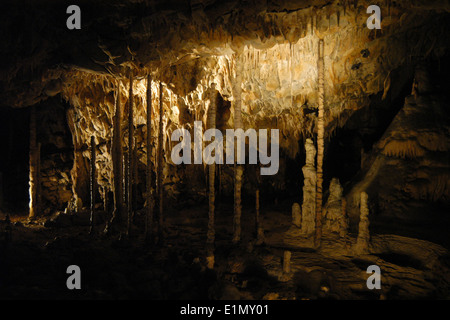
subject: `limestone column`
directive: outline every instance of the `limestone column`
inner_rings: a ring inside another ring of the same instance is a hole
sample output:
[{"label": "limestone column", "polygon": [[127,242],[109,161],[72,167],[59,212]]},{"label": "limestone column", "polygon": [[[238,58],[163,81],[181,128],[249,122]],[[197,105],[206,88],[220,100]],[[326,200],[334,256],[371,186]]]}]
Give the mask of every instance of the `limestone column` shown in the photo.
[{"label": "limestone column", "polygon": [[151,138],[152,128],[151,124],[152,118],[152,104],[151,81],[151,77],[149,74],[147,77],[147,116],[147,134],[146,138],[147,150],[147,157],[146,180],[146,205],[147,203],[146,212],[145,238],[148,238],[150,232],[152,234],[153,218],[153,214],[154,204],[152,184],[152,172],[153,168],[152,159],[152,145]]},{"label": "limestone column", "polygon": [[129,81],[128,116],[128,147],[127,170],[126,176],[127,178],[127,207],[128,211],[127,220],[127,234],[131,233],[130,232],[132,220],[133,210],[133,164],[134,144],[134,140],[133,107],[133,73],[130,69],[129,77]]},{"label": "limestone column", "polygon": [[322,195],[323,173],[324,142],[324,44],[323,39],[319,39],[318,81],[318,100],[319,104],[318,117],[317,148],[317,186],[316,197],[315,240],[315,245],[319,246],[322,234]]},{"label": "limestone column", "polygon": [[366,192],[361,192],[360,199],[360,215],[359,230],[355,249],[357,254],[363,254],[368,252],[370,239],[369,226],[370,222],[368,217],[369,213],[368,204],[368,196]]},{"label": "limestone column", "polygon": [[[236,163],[235,166],[234,193],[234,214],[233,223],[234,229],[232,242],[235,243],[239,242],[241,239],[241,215],[242,211],[241,198],[242,181],[243,173],[243,166]],[[239,58],[236,56],[236,74],[233,85],[234,105],[234,129],[243,129],[243,125],[241,107],[241,96],[242,90],[241,86],[242,80],[242,64]],[[235,157],[237,156],[237,152],[235,152]]]},{"label": "limestone column", "polygon": [[88,159],[83,156],[82,148],[84,141],[82,141],[80,129],[77,118],[76,109],[71,107],[67,112],[67,119],[70,131],[71,131],[74,151],[74,155],[73,166],[71,170],[72,189],[73,197],[68,207],[69,212],[73,213],[82,210],[83,206],[89,202],[89,168]]},{"label": "limestone column", "polygon": [[37,170],[38,162],[37,158],[38,154],[37,149],[36,118],[36,107],[32,106],[30,114],[30,123],[29,128],[30,132],[29,159],[29,194],[30,198],[29,207],[29,219],[31,220],[35,219],[37,212],[37,200],[38,178],[38,168]]},{"label": "limestone column", "polygon": [[305,144],[306,156],[306,164],[302,169],[304,178],[303,195],[302,214],[301,229],[301,233],[309,236],[313,235],[315,230],[316,200],[316,171],[314,163],[316,152],[312,139],[307,139]]},{"label": "limestone column", "polygon": [[158,146],[158,181],[159,205],[158,228],[158,232],[159,240],[162,240],[164,236],[163,215],[163,144],[164,138],[163,140],[164,135],[163,130],[163,89],[161,81],[159,84],[159,123]]},{"label": "limestone column", "polygon": [[[215,163],[208,165],[209,173],[209,210],[208,219],[207,242],[207,262],[208,268],[212,269],[214,266],[214,252],[215,230],[214,219],[215,221]],[[210,103],[207,115],[207,129],[216,129],[217,98],[217,93],[214,82],[211,86],[209,97]]]},{"label": "limestone column", "polygon": [[96,198],[95,200],[96,184],[96,148],[95,137],[91,135],[91,145],[90,178],[90,234],[92,234],[94,230],[95,218],[95,206]]},{"label": "limestone column", "polygon": [[112,221],[116,221],[123,225],[125,219],[123,209],[124,204],[123,191],[123,161],[122,138],[122,127],[121,129],[122,113],[120,91],[120,83],[117,84],[117,89],[115,105],[115,112],[113,120],[113,127],[112,152],[112,156],[113,172],[114,176],[113,181],[114,187],[113,191],[114,197],[114,209],[113,214]]}]

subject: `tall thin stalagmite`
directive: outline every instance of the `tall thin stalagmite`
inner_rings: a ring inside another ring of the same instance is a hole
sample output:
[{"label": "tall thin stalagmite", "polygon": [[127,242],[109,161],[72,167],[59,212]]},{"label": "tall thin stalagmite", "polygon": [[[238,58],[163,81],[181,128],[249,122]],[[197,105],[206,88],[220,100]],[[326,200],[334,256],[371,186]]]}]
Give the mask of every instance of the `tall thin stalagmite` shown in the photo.
[{"label": "tall thin stalagmite", "polygon": [[88,233],[92,234],[94,232],[95,216],[95,204],[96,200],[95,196],[96,188],[96,148],[95,137],[91,135],[91,150],[90,173],[90,232]]},{"label": "tall thin stalagmite", "polygon": [[154,198],[153,200],[152,177],[152,147],[151,138],[152,128],[151,124],[152,116],[152,104],[151,81],[151,77],[152,76],[148,75],[147,80],[147,118],[147,158],[146,181],[146,190],[147,188],[146,200],[147,204],[145,230],[145,238],[148,238],[149,236],[153,236],[152,232],[153,220]]},{"label": "tall thin stalagmite", "polygon": [[40,176],[41,168],[41,150],[42,145],[41,143],[37,143],[36,158],[36,169],[37,167],[36,174],[36,182],[37,180],[36,186],[37,190],[36,203],[37,212],[40,212],[41,208],[42,200],[42,194],[41,175]]},{"label": "tall thin stalagmite", "polygon": [[319,102],[318,119],[317,146],[317,173],[316,196],[316,203],[315,236],[314,240],[316,246],[320,245],[322,233],[322,200],[323,168],[324,146],[324,43],[323,39],[319,39],[318,66],[318,98]]},{"label": "tall thin stalagmite", "polygon": [[129,76],[129,82],[128,117],[128,146],[127,169],[127,174],[126,172],[127,180],[127,207],[128,211],[127,220],[127,232],[129,235],[131,227],[133,211],[133,172],[134,174],[133,165],[134,143],[134,135],[133,112],[133,73],[130,69]]},{"label": "tall thin stalagmite", "polygon": [[38,210],[37,205],[37,194],[39,181],[38,180],[38,159],[37,161],[38,153],[37,139],[36,128],[36,107],[32,106],[30,114],[30,126],[29,124],[30,132],[30,136],[29,159],[29,194],[30,198],[29,207],[29,219],[31,220],[35,218]]},{"label": "tall thin stalagmite", "polygon": [[[236,164],[235,167],[234,190],[234,212],[233,225],[234,229],[233,236],[233,243],[238,243],[241,239],[241,215],[242,211],[241,198],[242,181],[243,173],[243,166]],[[238,57],[236,60],[236,74],[233,85],[234,105],[234,129],[243,129],[243,125],[241,109],[241,95],[242,91],[241,87],[242,79],[242,63]]]},{"label": "tall thin stalagmite", "polygon": [[[212,269],[214,266],[214,252],[215,230],[215,163],[208,165],[209,169],[209,210],[207,238],[207,262],[208,268]],[[217,99],[217,92],[215,88],[215,84],[213,83],[210,90],[210,105],[208,110],[207,119],[207,129],[216,129]]]},{"label": "tall thin stalagmite", "polygon": [[160,241],[164,238],[163,212],[163,143],[164,139],[163,138],[164,134],[163,129],[163,89],[161,81],[159,84],[159,123],[158,146],[158,187],[159,205],[158,228],[158,236]]},{"label": "tall thin stalagmite", "polygon": [[123,224],[125,219],[123,207],[124,206],[123,189],[123,161],[122,138],[121,122],[122,118],[122,113],[120,93],[120,85],[121,84],[117,83],[117,90],[115,104],[115,112],[113,120],[113,128],[112,151],[112,161],[114,177],[113,181],[114,185],[114,191],[113,189],[114,199],[114,209],[112,218],[111,223]]}]

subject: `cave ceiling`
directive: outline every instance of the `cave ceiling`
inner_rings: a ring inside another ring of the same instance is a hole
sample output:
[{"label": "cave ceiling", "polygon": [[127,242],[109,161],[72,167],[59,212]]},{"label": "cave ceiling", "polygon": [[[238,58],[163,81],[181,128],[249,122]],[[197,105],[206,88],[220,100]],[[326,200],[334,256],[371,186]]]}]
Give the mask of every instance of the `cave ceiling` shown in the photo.
[{"label": "cave ceiling", "polygon": [[67,30],[66,25],[68,1],[5,1],[0,22],[3,38],[1,43],[0,96],[3,105],[18,107],[31,106],[58,94],[70,101],[78,93],[90,86],[94,100],[103,100],[114,87],[114,79],[125,80],[131,68],[136,79],[143,79],[150,73],[154,80],[164,82],[172,92],[189,104],[189,99],[202,98],[201,93],[213,82],[217,83],[219,92],[227,100],[233,101],[232,86],[237,62],[243,65],[242,90],[244,115],[254,116],[253,122],[263,121],[263,114],[293,114],[302,108],[317,108],[317,71],[318,39],[324,39],[325,55],[325,71],[326,121],[328,129],[341,126],[353,111],[369,105],[371,95],[382,94],[384,98],[390,90],[411,80],[415,64],[426,58],[441,59],[446,55],[449,36],[448,21],[450,6],[448,1],[378,1],[382,12],[382,30],[371,30],[366,27],[368,1],[216,1],[212,0],[170,1],[129,0],[125,1],[78,1],[82,14],[82,30]]}]

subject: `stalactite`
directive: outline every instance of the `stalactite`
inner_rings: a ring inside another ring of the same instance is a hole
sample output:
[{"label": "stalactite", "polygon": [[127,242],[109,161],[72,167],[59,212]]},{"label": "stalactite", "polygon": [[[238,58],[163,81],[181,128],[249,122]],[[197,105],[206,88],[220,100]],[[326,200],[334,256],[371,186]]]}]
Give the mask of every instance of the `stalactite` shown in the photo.
[{"label": "stalactite", "polygon": [[118,81],[115,102],[115,112],[113,120],[113,132],[111,152],[112,152],[113,181],[114,187],[113,191],[114,199],[114,209],[112,218],[107,227],[106,231],[110,230],[110,226],[116,224],[123,225],[125,217],[123,208],[124,204],[123,191],[123,161],[122,138],[122,128],[121,130],[122,113],[120,91],[120,84]]},{"label": "stalactite", "polygon": [[133,75],[132,71],[130,69],[129,78],[129,83],[128,114],[128,146],[127,169],[126,177],[127,181],[127,207],[128,211],[127,222],[127,234],[131,233],[130,232],[133,212],[133,171],[134,173],[133,165],[134,143],[134,126],[133,121],[134,117],[133,112]]},{"label": "stalactite", "polygon": [[[233,242],[236,243],[240,241],[241,237],[241,211],[242,213],[241,196],[242,181],[243,171],[243,166],[237,164],[235,165],[234,196],[234,216],[233,223],[234,227],[233,238]],[[234,105],[234,125],[235,129],[243,129],[242,115],[241,110],[241,100],[242,66],[241,60],[240,62],[238,57],[236,60],[236,74],[233,85]]]},{"label": "stalactite", "polygon": [[163,215],[163,143],[164,139],[163,128],[163,89],[161,81],[159,84],[159,123],[158,146],[158,182],[159,204],[158,229],[159,240],[162,241],[164,236]]},{"label": "stalactite", "polygon": [[30,136],[29,159],[29,194],[30,198],[29,209],[29,219],[31,220],[35,219],[37,212],[37,193],[38,183],[37,160],[37,147],[36,110],[36,106],[32,106],[30,114]]},{"label": "stalactite", "polygon": [[90,232],[88,233],[92,234],[94,232],[95,216],[95,206],[96,198],[95,200],[96,184],[96,148],[95,137],[91,135],[91,148],[90,171]]},{"label": "stalactite", "polygon": [[[207,264],[208,268],[213,269],[214,265],[214,253],[215,231],[215,163],[209,165],[209,210],[208,225],[207,236]],[[217,99],[217,92],[215,88],[215,83],[212,83],[211,86],[209,98],[210,99],[210,103],[207,116],[207,125],[208,129],[216,129]]]},{"label": "stalactite", "polygon": [[151,144],[152,136],[151,138],[152,128],[151,124],[152,118],[152,100],[151,81],[151,77],[149,74],[147,77],[147,89],[146,93],[147,107],[147,116],[146,120],[147,124],[147,134],[146,138],[147,150],[147,158],[146,181],[146,205],[147,203],[145,230],[145,239],[153,235],[152,229],[153,225],[153,214],[154,204],[152,184],[152,173],[153,169],[152,158],[152,142]]},{"label": "stalactite", "polygon": [[315,244],[320,246],[320,242],[322,233],[322,195],[323,173],[324,140],[324,43],[322,38],[319,41],[318,82],[319,88],[319,101],[318,120],[317,143],[317,173],[316,196],[316,214],[315,239]]}]

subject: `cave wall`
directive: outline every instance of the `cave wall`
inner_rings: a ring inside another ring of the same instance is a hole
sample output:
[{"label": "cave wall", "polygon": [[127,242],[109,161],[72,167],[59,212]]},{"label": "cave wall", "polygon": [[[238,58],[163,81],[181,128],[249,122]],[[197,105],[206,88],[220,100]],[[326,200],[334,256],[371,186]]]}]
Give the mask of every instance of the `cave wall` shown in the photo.
[{"label": "cave wall", "polygon": [[55,210],[64,210],[72,197],[72,192],[71,169],[73,165],[73,148],[71,134],[68,125],[66,115],[66,106],[60,99],[54,98],[42,103],[42,106],[39,106],[37,114],[37,141],[41,144],[40,157],[40,198],[42,213],[48,214]]}]

